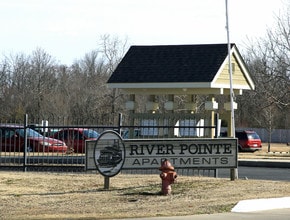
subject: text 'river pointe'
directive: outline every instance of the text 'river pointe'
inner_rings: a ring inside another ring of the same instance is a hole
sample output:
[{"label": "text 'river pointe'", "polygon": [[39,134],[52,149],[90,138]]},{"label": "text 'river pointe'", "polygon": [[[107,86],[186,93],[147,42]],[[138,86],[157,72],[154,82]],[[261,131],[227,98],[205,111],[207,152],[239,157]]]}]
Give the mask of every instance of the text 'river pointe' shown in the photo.
[{"label": "text 'river pointe'", "polygon": [[204,155],[209,154],[232,154],[232,145],[228,143],[224,144],[208,144],[204,143],[198,144],[185,144],[183,143],[176,146],[172,144],[164,144],[158,143],[160,144],[131,144],[129,147],[130,151],[129,155],[153,155],[151,154],[160,155],[164,155],[185,154],[200,154]]}]

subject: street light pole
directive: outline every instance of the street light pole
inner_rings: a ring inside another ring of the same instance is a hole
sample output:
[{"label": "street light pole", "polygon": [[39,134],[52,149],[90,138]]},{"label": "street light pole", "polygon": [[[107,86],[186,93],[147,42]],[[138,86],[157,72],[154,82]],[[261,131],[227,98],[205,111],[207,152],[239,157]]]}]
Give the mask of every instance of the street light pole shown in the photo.
[{"label": "street light pole", "polygon": [[229,71],[230,85],[230,94],[231,112],[231,131],[234,133],[231,136],[235,137],[235,128],[234,111],[233,101],[234,97],[233,91],[232,78],[232,70],[231,53],[231,48],[230,37],[229,30],[228,7],[228,0],[225,0],[226,4],[226,22],[227,36],[228,54]]},{"label": "street light pole", "polygon": [[[234,100],[233,102],[234,96],[232,78],[232,71],[231,52],[231,47],[229,30],[229,26],[228,11],[228,0],[225,0],[226,10],[226,24],[227,36],[228,54],[229,71],[230,87],[230,102],[231,110],[230,123],[231,129],[229,130],[233,133],[229,135],[233,137],[234,139],[235,137],[235,129],[234,110]],[[234,180],[238,178],[238,170],[236,169],[231,169],[231,180]]]}]

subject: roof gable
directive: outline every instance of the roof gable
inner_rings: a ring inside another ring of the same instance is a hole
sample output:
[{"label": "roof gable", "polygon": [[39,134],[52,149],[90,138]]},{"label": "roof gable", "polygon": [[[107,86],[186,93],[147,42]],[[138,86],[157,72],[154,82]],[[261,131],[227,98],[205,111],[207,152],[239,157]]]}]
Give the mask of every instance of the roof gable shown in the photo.
[{"label": "roof gable", "polygon": [[[236,89],[246,89],[250,90],[255,88],[254,84],[242,59],[236,47],[233,47],[231,51],[231,60],[233,68],[232,75],[232,80],[233,84]],[[230,80],[229,73],[228,56],[227,58],[222,65],[211,83],[211,86],[217,88],[229,88],[229,82]]]}]

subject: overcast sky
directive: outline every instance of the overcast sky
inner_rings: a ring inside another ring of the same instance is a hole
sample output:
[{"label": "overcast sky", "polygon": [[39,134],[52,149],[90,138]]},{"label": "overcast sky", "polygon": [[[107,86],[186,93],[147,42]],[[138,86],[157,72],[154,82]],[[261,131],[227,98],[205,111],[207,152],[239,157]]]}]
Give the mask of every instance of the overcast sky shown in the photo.
[{"label": "overcast sky", "polygon": [[[22,53],[29,55],[37,48],[41,48],[62,64],[71,65],[75,59],[81,59],[88,52],[97,49],[99,41],[101,35],[108,34],[123,39],[127,37],[130,45],[188,44],[227,43],[226,30],[225,0],[0,0],[0,22],[1,26],[0,43],[0,58],[4,55]],[[236,43],[240,49],[247,42],[247,38],[253,39],[259,37],[263,37],[267,28],[275,26],[275,16],[284,11],[287,0],[228,0],[229,10],[229,19],[230,41]]]}]

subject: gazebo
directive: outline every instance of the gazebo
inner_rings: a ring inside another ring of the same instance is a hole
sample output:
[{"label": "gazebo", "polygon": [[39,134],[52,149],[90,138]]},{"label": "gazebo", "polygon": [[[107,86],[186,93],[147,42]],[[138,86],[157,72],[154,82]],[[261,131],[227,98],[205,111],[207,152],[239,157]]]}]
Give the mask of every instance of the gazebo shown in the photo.
[{"label": "gazebo", "polygon": [[[164,45],[142,46],[131,46],[107,82],[109,88],[121,89],[123,93],[128,94],[129,100],[125,103],[127,109],[134,112],[136,105],[134,96],[140,94],[148,96],[148,101],[146,104],[146,109],[154,111],[159,105],[155,101],[155,95],[168,95],[168,102],[165,103],[165,109],[172,112],[175,108],[174,95],[185,95],[189,98],[185,106],[189,111],[196,107],[192,96],[201,94],[210,96],[209,100],[205,104],[205,109],[211,112],[212,116],[211,124],[213,124],[214,111],[218,108],[218,104],[215,99],[215,95],[221,95],[230,96],[230,83],[228,59],[228,49],[227,44],[199,44],[197,45]],[[235,44],[231,44],[231,48],[230,53],[232,65],[232,87],[235,95],[242,95],[242,90],[254,90],[255,86],[250,74],[242,57]],[[230,101],[223,106],[225,110],[230,111],[231,109]],[[233,132],[229,126],[228,131],[229,136],[233,136]],[[234,110],[238,107],[234,102]],[[231,120],[229,116],[227,120]]]}]

